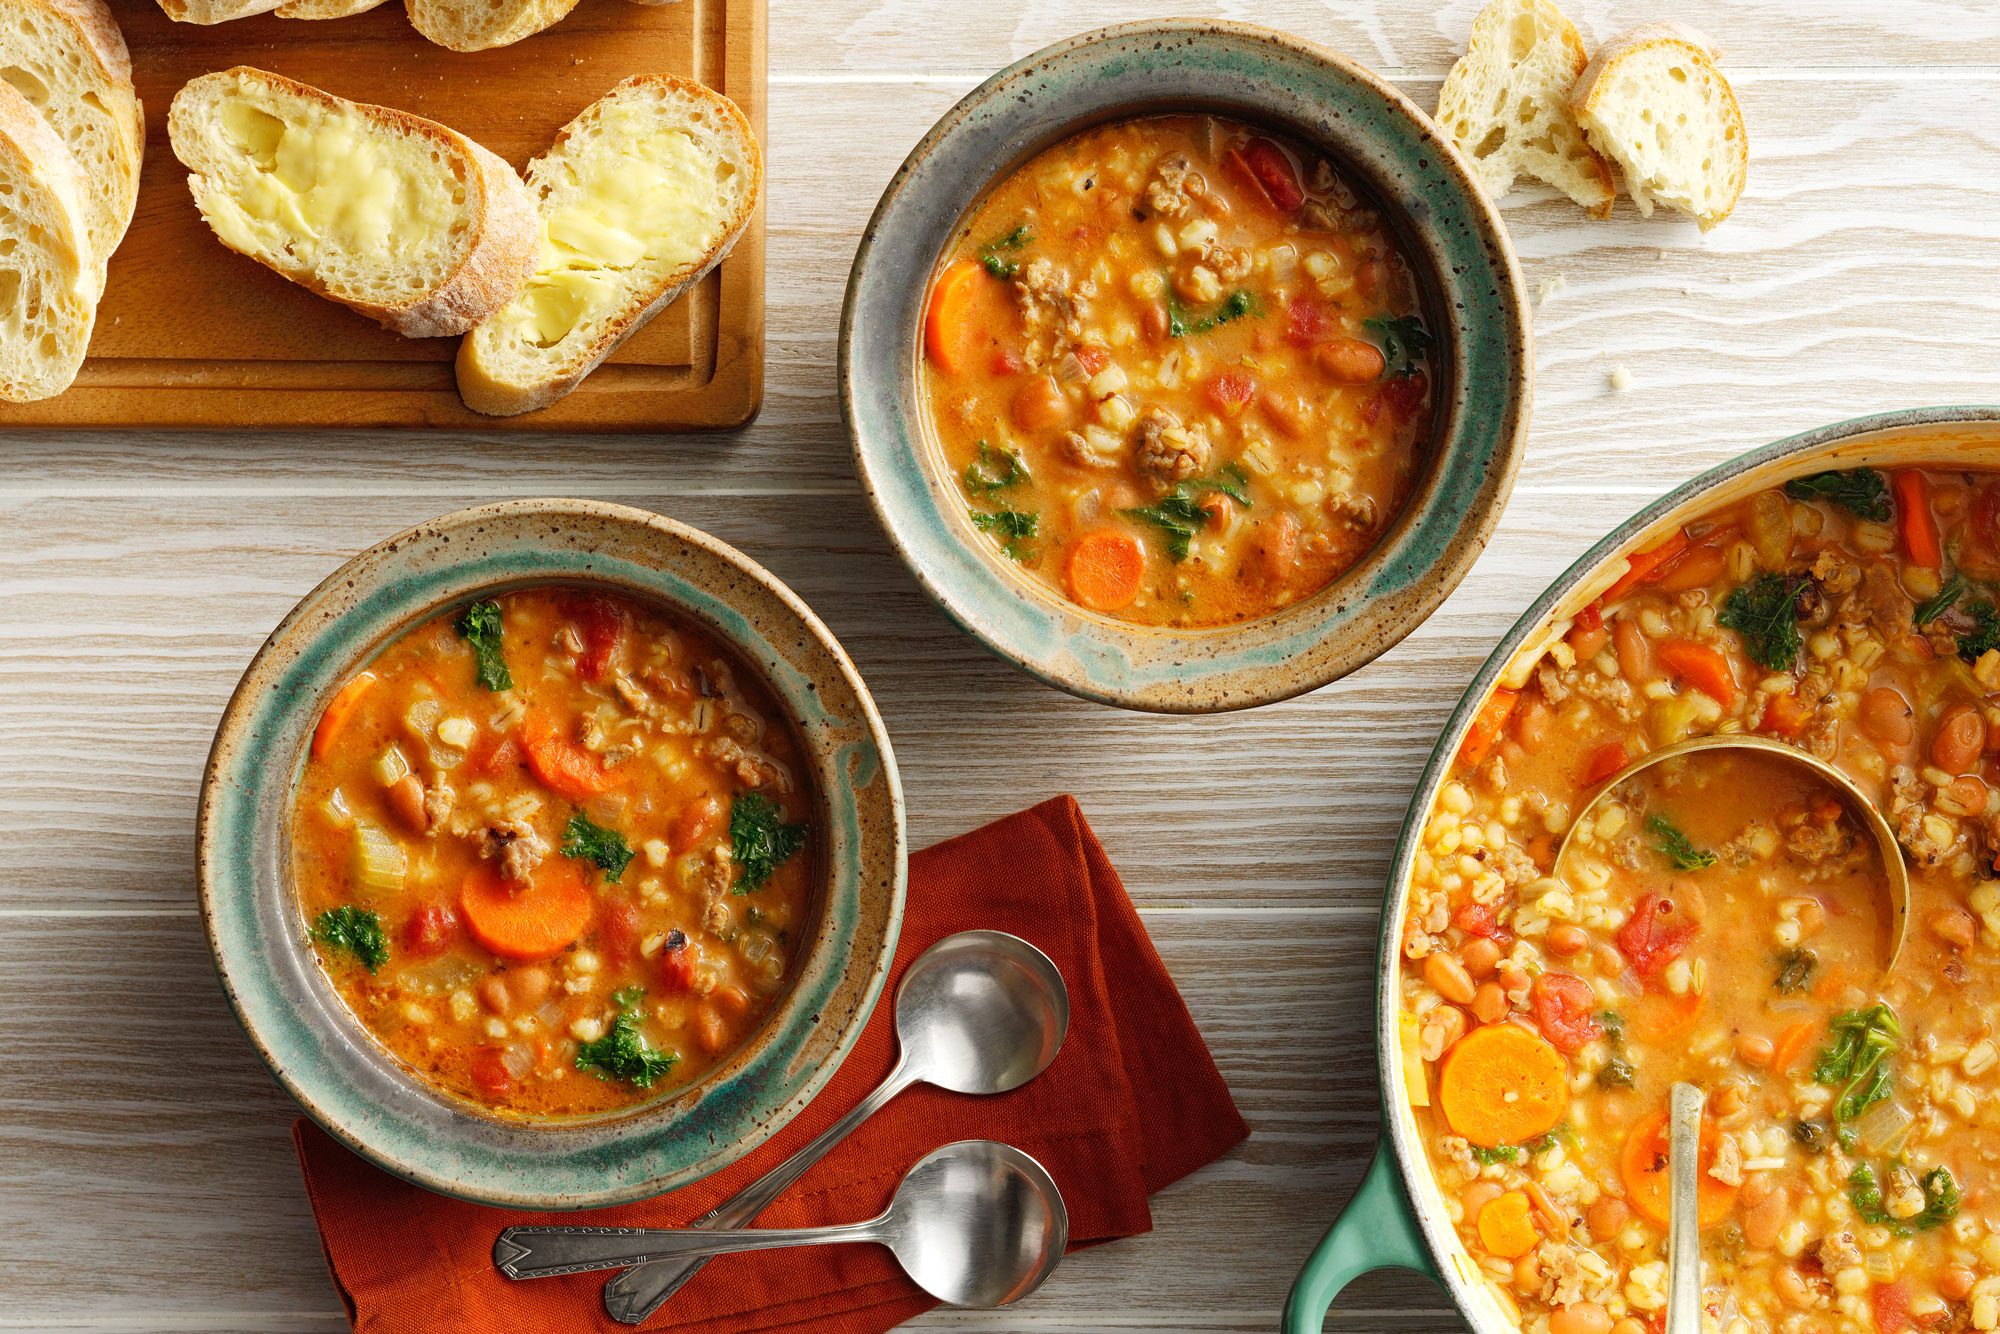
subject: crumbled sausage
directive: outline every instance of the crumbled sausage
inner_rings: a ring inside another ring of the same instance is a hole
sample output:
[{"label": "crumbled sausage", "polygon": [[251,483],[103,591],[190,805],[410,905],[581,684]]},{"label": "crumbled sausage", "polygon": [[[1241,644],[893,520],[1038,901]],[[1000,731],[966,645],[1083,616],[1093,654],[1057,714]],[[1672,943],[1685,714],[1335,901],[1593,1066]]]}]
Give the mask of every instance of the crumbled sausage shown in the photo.
[{"label": "crumbled sausage", "polygon": [[1141,478],[1163,490],[1207,468],[1211,455],[1211,448],[1205,428],[1198,423],[1192,426],[1184,425],[1176,414],[1157,406],[1148,406],[1141,414],[1135,429],[1134,466]]},{"label": "crumbled sausage", "polygon": [[530,825],[517,819],[490,824],[479,832],[479,852],[482,858],[496,862],[502,879],[514,883],[526,883],[548,854],[548,845]]},{"label": "crumbled sausage", "polygon": [[1146,205],[1153,213],[1168,217],[1178,217],[1188,212],[1192,205],[1188,184],[1191,171],[1191,162],[1185,155],[1175,154],[1164,158],[1157,164],[1154,175],[1146,187]]}]

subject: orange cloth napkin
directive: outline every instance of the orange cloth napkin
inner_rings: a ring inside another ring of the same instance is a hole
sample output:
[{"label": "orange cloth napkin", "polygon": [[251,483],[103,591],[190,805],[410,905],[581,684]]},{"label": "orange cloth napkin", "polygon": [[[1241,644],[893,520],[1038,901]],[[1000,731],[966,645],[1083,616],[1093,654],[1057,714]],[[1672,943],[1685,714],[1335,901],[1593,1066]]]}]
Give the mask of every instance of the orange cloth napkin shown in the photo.
[{"label": "orange cloth napkin", "polygon": [[[757,1226],[796,1227],[860,1221],[882,1210],[908,1167],[934,1148],[960,1139],[991,1138],[1014,1144],[1041,1161],[1061,1187],[1070,1215],[1071,1249],[1151,1230],[1147,1196],[1217,1158],[1249,1132],[1121,884],[1073,799],[1063,796],[918,854],[911,861],[907,911],[891,980],[861,1039],[822,1094],[767,1144],[732,1167],[665,1197],[589,1213],[534,1213],[488,1208],[432,1194],[366,1164],[305,1119],[295,1123],[295,1140],[333,1278],[358,1331],[375,1334],[452,1330],[465,1334],[537,1334],[541,1331],[624,1330],[601,1309],[602,1272],[518,1283],[503,1278],[490,1262],[493,1239],[504,1226],[534,1222],[673,1227],[700,1216],[823,1130],[888,1075],[895,1059],[892,992],[907,963],[943,936],[974,927],[1007,930],[1036,944],[1060,967],[1072,995],[1072,1026],[1056,1062],[1036,1080],[1008,1094],[980,1099],[918,1085],[867,1122],[762,1214]],[[769,1251],[716,1258],[645,1326],[723,1334],[786,1330],[831,1334],[877,1334],[934,1306],[880,1246],[857,1245]]]}]

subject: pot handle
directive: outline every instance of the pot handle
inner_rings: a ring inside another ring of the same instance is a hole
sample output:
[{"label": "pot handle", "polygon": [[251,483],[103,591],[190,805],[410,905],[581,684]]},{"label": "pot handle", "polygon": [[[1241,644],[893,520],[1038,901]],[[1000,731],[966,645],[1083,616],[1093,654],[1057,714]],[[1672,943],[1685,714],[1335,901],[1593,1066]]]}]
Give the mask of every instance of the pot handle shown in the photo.
[{"label": "pot handle", "polygon": [[1373,1161],[1358,1188],[1303,1268],[1290,1293],[1282,1323],[1283,1334],[1321,1334],[1330,1305],[1344,1287],[1361,1274],[1384,1268],[1403,1268],[1437,1280],[1437,1271],[1398,1175],[1387,1135],[1378,1143]]}]

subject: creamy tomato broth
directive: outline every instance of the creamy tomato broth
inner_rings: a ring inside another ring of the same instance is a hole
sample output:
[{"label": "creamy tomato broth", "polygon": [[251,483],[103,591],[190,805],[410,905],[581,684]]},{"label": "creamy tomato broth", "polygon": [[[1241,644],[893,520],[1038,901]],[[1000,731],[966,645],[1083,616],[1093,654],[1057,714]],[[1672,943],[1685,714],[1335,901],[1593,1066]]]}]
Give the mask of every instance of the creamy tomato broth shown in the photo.
[{"label": "creamy tomato broth", "polygon": [[294,809],[291,847],[300,900],[319,961],[360,1023],[420,1077],[449,1092],[507,1113],[574,1114],[620,1108],[696,1079],[756,1029],[783,990],[814,902],[813,799],[799,747],[768,689],[712,635],[689,621],[628,599],[582,589],[535,588],[459,607],[397,640],[336,693],[316,728]]},{"label": "creamy tomato broth", "polygon": [[1209,627],[1263,615],[1320,590],[1374,544],[1404,502],[1429,440],[1435,371],[1415,273],[1381,211],[1315,149],[1224,117],[1171,114],[1089,129],[1039,154],[996,186],[966,221],[948,252],[927,303],[923,386],[943,467],[983,540],[1054,594],[1094,611],[1145,624]]},{"label": "creamy tomato broth", "polygon": [[[2000,585],[2000,475],[1940,469],[1858,470],[1805,477],[1701,516],[1647,551],[1534,662],[1520,662],[1482,707],[1421,834],[1402,949],[1401,1020],[1408,1088],[1453,1224],[1497,1295],[1530,1334],[1658,1334],[1665,1305],[1665,1110],[1669,1085],[1688,1079],[1706,1090],[1701,1182],[1706,1328],[1725,1334],[2000,1329],[2000,1199],[1990,1187],[2000,1138],[2000,1025],[1990,981],[2000,963]],[[1894,974],[1886,977],[1887,891],[1873,840],[1824,785],[1764,756],[1715,751],[1646,769],[1591,812],[1557,868],[1554,850],[1604,782],[1647,751],[1723,731],[1775,737],[1842,766],[1888,815],[1912,878],[1912,935]]]}]

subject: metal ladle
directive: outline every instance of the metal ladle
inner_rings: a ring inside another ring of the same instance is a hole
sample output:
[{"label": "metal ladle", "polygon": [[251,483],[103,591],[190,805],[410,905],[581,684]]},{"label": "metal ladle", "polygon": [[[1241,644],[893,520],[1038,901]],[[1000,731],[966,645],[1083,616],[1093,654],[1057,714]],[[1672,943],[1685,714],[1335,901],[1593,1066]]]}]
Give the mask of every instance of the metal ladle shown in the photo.
[{"label": "metal ladle", "polygon": [[1849,809],[1872,833],[1887,880],[1892,914],[1891,945],[1884,973],[1892,972],[1905,945],[1908,927],[1910,890],[1907,869],[1894,830],[1872,800],[1848,775],[1837,767],[1791,745],[1766,737],[1744,734],[1705,736],[1660,748],[1636,760],[1607,780],[1573,819],[1555,854],[1550,874],[1557,873],[1574,838],[1596,807],[1637,773],[1672,759],[1711,751],[1728,750],[1755,752],[1802,769],[1833,788]]},{"label": "metal ladle", "polygon": [[805,1229],[679,1230],[528,1226],[505,1229],[494,1244],[494,1263],[512,1279],[532,1279],[651,1262],[792,1246],[870,1242],[889,1247],[911,1279],[937,1299],[960,1307],[991,1308],[1013,1303],[1035,1291],[1057,1267],[1067,1243],[1068,1217],[1058,1188],[1040,1164],[1020,1150],[994,1141],[972,1140],[947,1145],[922,1158],[905,1176],[888,1208],[874,1219],[855,1224]]},{"label": "metal ladle", "polygon": [[[973,930],[943,938],[910,963],[896,992],[895,1023],[901,1057],[891,1075],[854,1109],[769,1172],[690,1225],[695,1228],[743,1227],[856,1127],[911,1085],[925,1082],[960,1094],[989,1095],[1010,1091],[1042,1073],[1061,1051],[1069,1020],[1069,996],[1060,972],[1044,953],[1018,936],[991,930]],[[602,1299],[608,1314],[624,1324],[645,1321],[706,1263],[706,1258],[667,1260],[638,1266],[606,1283]]]}]

